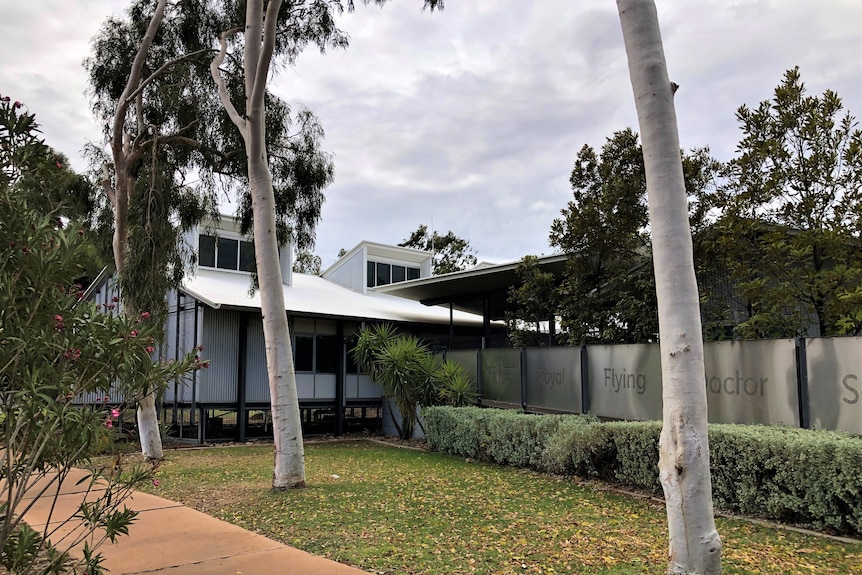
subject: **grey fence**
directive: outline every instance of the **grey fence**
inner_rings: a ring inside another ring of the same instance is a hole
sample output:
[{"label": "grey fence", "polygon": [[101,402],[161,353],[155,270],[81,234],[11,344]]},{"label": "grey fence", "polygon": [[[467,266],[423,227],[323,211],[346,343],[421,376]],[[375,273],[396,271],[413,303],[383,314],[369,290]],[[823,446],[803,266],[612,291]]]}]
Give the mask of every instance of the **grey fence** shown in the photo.
[{"label": "grey fence", "polygon": [[[709,420],[713,422],[783,425],[840,430],[862,435],[862,337],[706,342],[704,348]],[[581,347],[462,350],[447,352],[446,357],[463,365],[476,380],[482,403],[489,406],[518,408],[536,412],[591,413],[601,417],[631,420],[654,420],[662,418],[662,393],[659,344],[639,345],[598,345]]]}]

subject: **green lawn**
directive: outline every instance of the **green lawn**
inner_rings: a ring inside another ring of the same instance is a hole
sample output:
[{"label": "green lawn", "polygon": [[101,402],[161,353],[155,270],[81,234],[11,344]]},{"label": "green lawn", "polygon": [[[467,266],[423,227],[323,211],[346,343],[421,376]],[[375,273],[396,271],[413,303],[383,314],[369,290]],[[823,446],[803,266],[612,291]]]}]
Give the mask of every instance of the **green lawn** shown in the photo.
[{"label": "green lawn", "polygon": [[[497,574],[581,573],[622,574],[663,573],[666,566],[666,519],[663,504],[613,493],[599,485],[473,462],[452,456],[407,450],[364,441],[306,445],[308,489],[279,493],[271,492],[272,446],[170,451],[158,472],[159,486],[151,491],[298,548],[374,572],[433,575],[478,573]],[[801,574],[862,573],[862,544],[848,544],[737,520],[718,519],[718,527],[724,543],[724,573]]]}]

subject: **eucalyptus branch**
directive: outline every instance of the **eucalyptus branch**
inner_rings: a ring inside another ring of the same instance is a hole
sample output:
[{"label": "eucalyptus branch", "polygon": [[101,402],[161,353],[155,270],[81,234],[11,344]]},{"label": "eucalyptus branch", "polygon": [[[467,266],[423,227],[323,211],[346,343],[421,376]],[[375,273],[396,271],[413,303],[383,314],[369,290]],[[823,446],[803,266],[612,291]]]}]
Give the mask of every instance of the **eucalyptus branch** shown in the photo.
[{"label": "eucalyptus branch", "polygon": [[[122,136],[126,112],[130,102],[130,96],[139,83],[144,63],[150,47],[163,18],[167,0],[159,0],[153,15],[133,61],[128,81],[119,100],[113,123],[112,150],[116,164],[123,156]],[[124,167],[118,164],[115,168],[119,170]]]},{"label": "eucalyptus branch", "polygon": [[244,137],[246,137],[247,127],[246,121],[238,112],[230,100],[224,80],[221,75],[219,68],[224,61],[227,50],[227,36],[238,32],[242,30],[239,26],[222,33],[220,37],[220,51],[210,64],[210,68],[211,74],[217,86],[220,100],[232,122],[237,126]]},{"label": "eucalyptus branch", "polygon": [[256,65],[256,70],[254,83],[250,98],[251,103],[263,102],[264,95],[274,48],[277,31],[277,19],[282,0],[271,0],[267,6],[264,22],[263,40],[260,53]]},{"label": "eucalyptus branch", "polygon": [[127,101],[133,98],[140,96],[146,86],[172,66],[180,63],[184,61],[192,59],[204,53],[215,52],[215,49],[209,48],[205,48],[173,59],[166,62],[139,84],[138,88],[127,97]]}]

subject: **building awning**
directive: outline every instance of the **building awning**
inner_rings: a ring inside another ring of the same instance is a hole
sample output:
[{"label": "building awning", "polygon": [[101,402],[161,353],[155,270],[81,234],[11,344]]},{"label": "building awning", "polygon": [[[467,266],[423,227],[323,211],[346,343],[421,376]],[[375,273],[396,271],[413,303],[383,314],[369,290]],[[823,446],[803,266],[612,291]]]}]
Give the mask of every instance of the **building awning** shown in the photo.
[{"label": "building awning", "polygon": [[[458,310],[477,315],[488,313],[490,321],[505,319],[509,289],[514,286],[522,284],[515,271],[520,261],[505,264],[489,265],[484,264],[467,270],[377,287],[375,291],[380,294],[390,294],[420,302],[428,306],[451,305]],[[562,276],[566,266],[567,255],[551,255],[537,258],[540,271],[552,273],[558,278]]]}]

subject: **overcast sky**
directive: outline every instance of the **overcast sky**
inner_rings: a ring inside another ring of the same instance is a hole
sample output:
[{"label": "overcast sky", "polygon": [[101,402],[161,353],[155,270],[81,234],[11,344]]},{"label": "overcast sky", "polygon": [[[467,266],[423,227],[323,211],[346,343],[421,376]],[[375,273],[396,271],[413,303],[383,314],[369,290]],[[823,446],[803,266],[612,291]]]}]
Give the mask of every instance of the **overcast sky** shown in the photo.
[{"label": "overcast sky", "polygon": [[[598,149],[615,130],[638,126],[616,6],[613,0],[447,0],[444,12],[422,12],[420,0],[395,0],[382,9],[362,6],[341,18],[341,27],[350,34],[351,48],[321,55],[309,50],[294,67],[273,78],[273,89],[289,102],[309,107],[319,116],[326,131],[325,147],[335,156],[336,181],[328,190],[316,248],[326,267],[334,261],[339,248],[351,248],[362,240],[396,244],[423,223],[468,239],[482,260],[499,262],[551,251],[547,241],[550,225],[571,196],[568,179],[577,151],[586,143]],[[709,146],[717,159],[730,160],[741,135],[734,111],[742,104],[753,106],[770,97],[787,69],[797,65],[811,94],[834,89],[854,115],[862,118],[862,0],[656,0],[670,76],[681,87],[675,98],[683,148]],[[99,141],[101,131],[90,114],[82,62],[90,48],[89,41],[107,15],[122,12],[126,3],[120,0],[34,0],[2,3],[0,14],[0,93],[25,102],[41,123],[47,143],[66,154],[76,169],[85,168],[80,151],[86,141]]]}]

